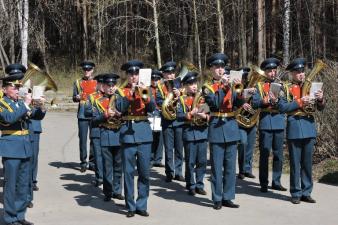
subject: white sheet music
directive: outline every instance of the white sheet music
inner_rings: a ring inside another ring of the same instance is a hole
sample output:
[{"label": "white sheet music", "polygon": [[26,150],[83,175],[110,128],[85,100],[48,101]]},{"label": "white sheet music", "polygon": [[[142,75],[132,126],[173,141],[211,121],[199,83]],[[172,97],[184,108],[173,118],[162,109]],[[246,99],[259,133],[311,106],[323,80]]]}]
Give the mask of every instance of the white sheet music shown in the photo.
[{"label": "white sheet music", "polygon": [[44,86],[33,86],[32,95],[32,99],[40,99],[43,95],[44,97],[44,92],[45,88]]},{"label": "white sheet music", "polygon": [[153,117],[148,117],[148,119],[150,123],[151,129],[154,131],[160,131],[162,130],[161,123],[161,117],[155,116],[151,116]]},{"label": "white sheet music", "polygon": [[275,97],[279,97],[279,93],[281,89],[281,86],[283,86],[279,83],[271,83],[270,86],[270,92],[271,92],[273,93]]},{"label": "white sheet music", "polygon": [[146,86],[149,87],[151,84],[151,74],[152,70],[147,68],[143,68],[145,69],[140,69],[139,72],[139,84],[138,82],[139,86],[141,83]]},{"label": "white sheet music", "polygon": [[232,82],[236,79],[242,80],[242,71],[237,71],[231,70],[230,73],[230,83],[234,83]]},{"label": "white sheet music", "polygon": [[315,97],[314,95],[317,91],[322,90],[323,83],[321,82],[312,82],[311,85],[309,96],[313,98]]}]

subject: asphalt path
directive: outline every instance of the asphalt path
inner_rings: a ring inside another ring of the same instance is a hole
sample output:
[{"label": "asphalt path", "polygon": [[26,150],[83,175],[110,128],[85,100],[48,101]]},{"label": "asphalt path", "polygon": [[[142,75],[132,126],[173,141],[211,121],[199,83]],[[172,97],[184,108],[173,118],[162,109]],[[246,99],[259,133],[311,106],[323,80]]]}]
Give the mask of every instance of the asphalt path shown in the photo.
[{"label": "asphalt path", "polygon": [[[241,204],[239,209],[224,208],[215,211],[212,207],[210,177],[210,165],[205,180],[205,185],[208,196],[197,195],[193,197],[188,195],[185,189],[185,183],[175,181],[171,183],[165,183],[164,168],[152,168],[151,173],[150,194],[148,204],[149,217],[141,217],[137,215],[132,218],[125,218],[126,210],[124,206],[124,201],[104,202],[101,188],[94,187],[92,183],[94,178],[93,172],[80,173],[78,163],[79,157],[76,114],[72,112],[62,113],[49,112],[43,122],[44,131],[41,137],[41,143],[39,161],[38,185],[40,190],[34,193],[34,207],[27,210],[27,220],[32,221],[37,225],[108,225],[112,224],[121,225],[127,224],[132,225],[191,225],[219,224],[264,225],[338,225],[338,187],[315,182],[312,196],[317,200],[317,204],[302,203],[294,206],[290,201],[289,192],[270,191],[264,194],[260,192],[258,179],[252,179],[238,180],[236,186],[236,196],[235,203]],[[281,179],[284,186],[289,187],[289,176],[285,173]],[[0,206],[0,213],[3,214],[2,204]],[[254,170],[255,175],[258,176],[258,171]],[[0,191],[2,200],[2,187]],[[0,225],[5,223],[1,220]]]}]

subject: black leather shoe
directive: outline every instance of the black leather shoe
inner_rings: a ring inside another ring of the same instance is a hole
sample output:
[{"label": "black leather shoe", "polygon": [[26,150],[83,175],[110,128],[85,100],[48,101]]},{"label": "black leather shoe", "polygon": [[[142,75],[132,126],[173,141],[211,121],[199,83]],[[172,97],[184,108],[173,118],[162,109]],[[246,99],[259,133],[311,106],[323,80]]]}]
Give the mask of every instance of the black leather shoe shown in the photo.
[{"label": "black leather shoe", "polygon": [[164,164],[160,163],[155,163],[154,162],[153,167],[164,167]]},{"label": "black leather shoe", "polygon": [[80,170],[81,174],[82,173],[86,172],[87,168],[87,166],[88,165],[85,164],[81,165]]},{"label": "black leather shoe", "polygon": [[260,192],[265,193],[269,192],[268,191],[268,187],[264,186],[263,185],[260,189]]},{"label": "black leather shoe", "polygon": [[278,186],[274,185],[271,187],[271,189],[281,191],[287,191],[287,189],[281,185]]},{"label": "black leather shoe", "polygon": [[303,196],[301,197],[301,201],[303,201],[309,203],[316,203],[316,200],[314,199],[310,196]]},{"label": "black leather shoe", "polygon": [[125,200],[124,196],[121,194],[114,194],[111,196],[115,199],[121,200]]},{"label": "black leather shoe", "polygon": [[237,177],[238,177],[238,179],[244,180],[245,179],[245,175],[243,173],[239,173]]},{"label": "black leather shoe", "polygon": [[213,206],[213,209],[218,210],[220,210],[222,207],[222,203],[220,200],[219,202],[215,202]]},{"label": "black leather shoe", "polygon": [[97,180],[94,182],[94,186],[97,187],[101,186],[103,183],[103,181],[101,180]]},{"label": "black leather shoe", "polygon": [[30,201],[27,205],[28,208],[33,208],[33,206],[34,206],[32,202]]},{"label": "black leather shoe", "polygon": [[184,177],[180,175],[176,175],[175,178],[175,180],[183,182],[185,182],[185,181]]},{"label": "black leather shoe", "polygon": [[39,186],[38,188],[37,184],[33,184],[33,188],[32,186],[33,191],[38,191],[39,190]]},{"label": "black leather shoe", "polygon": [[149,215],[149,213],[147,211],[143,210],[136,210],[136,214],[137,214],[144,217],[148,217]]},{"label": "black leather shoe", "polygon": [[244,176],[250,178],[256,178],[252,173],[246,172],[248,173],[244,173]]},{"label": "black leather shoe", "polygon": [[17,221],[22,225],[33,225],[35,224],[26,220],[19,220],[21,221]]},{"label": "black leather shoe", "polygon": [[300,204],[300,198],[294,197],[292,197],[291,200],[292,203],[295,204]]},{"label": "black leather shoe", "polygon": [[111,201],[111,196],[105,196],[104,199],[105,202],[107,202]]},{"label": "black leather shoe", "polygon": [[135,211],[128,211],[126,215],[126,217],[131,218],[129,217],[134,217],[135,215]]},{"label": "black leather shoe", "polygon": [[172,182],[173,178],[172,176],[166,176],[165,182],[170,183],[168,182]]},{"label": "black leather shoe", "polygon": [[231,208],[239,208],[239,205],[234,203],[230,200],[223,200],[222,203],[223,206]]},{"label": "black leather shoe", "polygon": [[190,190],[189,190],[188,194],[192,196],[195,196],[196,195],[196,191],[192,189]]},{"label": "black leather shoe", "polygon": [[203,195],[207,195],[207,193],[204,189],[200,188],[196,188],[195,191],[197,194]]}]

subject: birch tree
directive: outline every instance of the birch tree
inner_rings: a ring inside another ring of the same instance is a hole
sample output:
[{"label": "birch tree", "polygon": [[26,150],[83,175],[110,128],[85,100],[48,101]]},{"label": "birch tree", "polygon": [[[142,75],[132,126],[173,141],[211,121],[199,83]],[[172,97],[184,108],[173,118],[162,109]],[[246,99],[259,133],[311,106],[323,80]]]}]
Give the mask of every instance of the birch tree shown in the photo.
[{"label": "birch tree", "polygon": [[284,65],[288,65],[289,64],[290,56],[289,50],[290,44],[290,0],[284,0],[284,7],[283,26],[283,59]]}]

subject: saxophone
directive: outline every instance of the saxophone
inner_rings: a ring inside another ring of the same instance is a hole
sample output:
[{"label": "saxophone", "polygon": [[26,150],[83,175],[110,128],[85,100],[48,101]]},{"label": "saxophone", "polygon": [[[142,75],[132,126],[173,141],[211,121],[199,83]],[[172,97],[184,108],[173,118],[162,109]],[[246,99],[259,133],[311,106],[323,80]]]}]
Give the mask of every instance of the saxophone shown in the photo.
[{"label": "saxophone", "polygon": [[[235,116],[237,121],[240,126],[246,128],[250,128],[254,126],[257,122],[259,118],[260,110],[261,109],[251,109],[250,111],[246,111],[242,105],[236,112],[236,116]],[[264,79],[264,72],[259,69],[259,68],[255,66],[251,66],[251,72],[247,87],[250,88],[255,87],[258,81]],[[250,104],[251,100],[251,99],[247,101],[245,102]]]},{"label": "saxophone", "polygon": [[[312,82],[314,79],[319,73],[323,68],[327,67],[327,63],[326,65],[322,60],[318,59],[315,64],[313,68],[310,72],[308,76],[307,75],[304,82],[303,83],[302,88],[301,92],[302,91],[301,95],[302,97],[305,96],[309,95],[309,94],[311,87]],[[312,101],[311,101],[309,105],[304,106],[303,111],[308,114],[312,114],[315,112],[316,106],[315,108],[316,101],[314,100]]]}]

